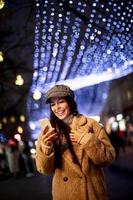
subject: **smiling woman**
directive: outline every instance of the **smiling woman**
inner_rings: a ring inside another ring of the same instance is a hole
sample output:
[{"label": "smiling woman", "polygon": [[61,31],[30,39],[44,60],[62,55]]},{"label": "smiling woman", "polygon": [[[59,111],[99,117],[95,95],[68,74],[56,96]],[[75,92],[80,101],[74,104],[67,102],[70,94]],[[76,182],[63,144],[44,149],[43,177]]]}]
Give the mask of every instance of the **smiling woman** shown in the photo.
[{"label": "smiling woman", "polygon": [[41,173],[45,175],[53,174],[52,190],[53,200],[71,200],[75,199],[80,200],[103,200],[107,199],[106,185],[105,182],[102,167],[109,165],[113,161],[115,156],[115,152],[102,126],[94,120],[83,115],[78,113],[77,109],[77,105],[74,99],[74,94],[72,90],[67,86],[63,85],[56,85],[46,93],[46,103],[50,103],[50,122],[52,127],[48,128],[47,124],[43,127],[39,136],[37,145],[36,158],[36,162],[37,170]]},{"label": "smiling woman", "polygon": [[69,116],[70,114],[70,109],[68,104],[65,98],[55,98],[57,97],[53,98],[55,97],[51,98],[51,109],[52,111],[55,115],[57,117],[61,120],[63,120]]}]

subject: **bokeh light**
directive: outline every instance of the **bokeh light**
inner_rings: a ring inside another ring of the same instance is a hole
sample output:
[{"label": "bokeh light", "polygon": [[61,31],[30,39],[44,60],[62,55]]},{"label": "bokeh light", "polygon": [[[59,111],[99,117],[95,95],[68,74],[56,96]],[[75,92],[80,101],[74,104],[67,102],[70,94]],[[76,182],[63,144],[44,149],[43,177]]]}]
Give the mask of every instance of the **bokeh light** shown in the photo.
[{"label": "bokeh light", "polygon": [[[65,84],[69,86],[74,90],[76,90],[77,102],[79,102],[79,109],[82,104],[84,114],[99,115],[107,97],[108,91],[109,81],[125,76],[133,72],[133,62],[132,39],[132,10],[133,6],[131,1],[127,1],[123,2],[110,0],[105,2],[97,0],[91,1],[73,0],[69,1],[65,0],[59,1],[50,1],[44,0],[42,4],[41,0],[36,0],[36,14],[35,37],[34,44],[35,48],[34,55],[34,66],[33,83],[31,89],[32,94],[39,90],[40,96],[35,100],[39,100],[39,102],[35,102],[29,99],[29,111],[35,111],[32,116],[34,120],[48,115],[47,111],[42,111],[45,99],[43,94],[52,86],[55,84]],[[80,98],[85,91],[87,91],[88,95],[85,100]],[[85,89],[89,86],[89,90]]]}]

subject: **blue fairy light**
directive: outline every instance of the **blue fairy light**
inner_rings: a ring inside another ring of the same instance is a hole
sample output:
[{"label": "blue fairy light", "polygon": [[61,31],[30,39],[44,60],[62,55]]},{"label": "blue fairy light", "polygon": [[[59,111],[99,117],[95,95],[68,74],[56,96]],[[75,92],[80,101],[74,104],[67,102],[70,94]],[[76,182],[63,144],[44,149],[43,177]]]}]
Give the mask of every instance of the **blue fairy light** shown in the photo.
[{"label": "blue fairy light", "polygon": [[[132,1],[123,2],[110,0],[102,3],[98,0],[90,1],[90,2],[78,0],[77,1],[71,0],[53,1],[43,0],[45,1],[36,0],[36,17],[34,47],[34,61],[33,65],[35,70],[33,74],[33,84],[31,90],[32,93],[40,85],[40,90],[43,94],[52,85],[56,83],[62,83],[67,84],[78,92],[82,88],[100,83],[125,76],[133,72],[133,58],[132,37],[131,33],[133,20],[131,18],[133,7]],[[103,94],[98,94],[97,98],[104,99],[100,96]]]}]

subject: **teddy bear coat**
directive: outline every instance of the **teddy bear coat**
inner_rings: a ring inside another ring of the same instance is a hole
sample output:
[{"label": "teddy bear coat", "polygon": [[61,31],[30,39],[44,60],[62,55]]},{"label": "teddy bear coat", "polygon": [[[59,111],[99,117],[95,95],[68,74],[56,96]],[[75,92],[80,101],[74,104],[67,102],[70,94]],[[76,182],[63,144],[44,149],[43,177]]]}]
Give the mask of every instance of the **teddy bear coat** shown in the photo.
[{"label": "teddy bear coat", "polygon": [[78,158],[80,165],[73,163],[72,157],[70,151],[65,144],[61,151],[62,159],[62,168],[55,168],[54,158],[55,154],[54,150],[50,155],[45,155],[42,150],[40,143],[41,139],[41,135],[39,136],[36,151],[36,164],[37,170],[41,173],[45,175],[53,174],[52,185],[52,192],[53,200],[104,200],[108,199],[107,197],[107,193],[105,179],[103,171],[103,167],[107,166],[111,164],[115,157],[115,151],[109,140],[107,135],[103,127],[97,122],[93,119],[86,117],[82,115],[78,115],[73,117],[72,123],[70,125],[72,132],[79,132],[79,134],[87,134],[85,133],[91,134],[89,138],[84,145],[78,144],[74,145],[74,150]]}]

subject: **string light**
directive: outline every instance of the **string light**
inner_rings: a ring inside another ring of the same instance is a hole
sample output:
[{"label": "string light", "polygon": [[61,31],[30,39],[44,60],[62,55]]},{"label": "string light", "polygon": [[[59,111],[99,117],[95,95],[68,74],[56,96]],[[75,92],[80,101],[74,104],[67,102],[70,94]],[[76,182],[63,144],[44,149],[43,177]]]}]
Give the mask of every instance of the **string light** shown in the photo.
[{"label": "string light", "polygon": [[35,90],[33,96],[33,97],[35,100],[39,100],[41,97],[41,92],[39,90]]},{"label": "string light", "polygon": [[14,137],[17,141],[21,141],[21,137],[20,134],[15,134]]},{"label": "string light", "polygon": [[35,130],[36,127],[34,122],[29,122],[29,125],[32,130]]},{"label": "string light", "polygon": [[22,133],[21,134],[23,133],[23,128],[20,126],[19,125],[17,129],[18,133]]},{"label": "string light", "polygon": [[[130,0],[125,3],[119,1],[115,2],[111,0],[101,4],[99,0],[95,0],[91,3],[85,1],[84,3],[80,0],[76,1],[72,0],[69,1],[63,0],[61,2],[53,1],[50,2],[46,0],[43,1],[43,9],[39,9],[42,4],[40,0],[36,0],[36,16],[35,37],[34,66],[33,83],[30,91],[34,94],[37,89],[40,93],[39,99],[44,100],[41,94],[46,92],[54,83],[61,84],[59,83],[67,84],[75,90],[79,90],[88,86],[92,86],[103,82],[104,81],[108,81],[125,76],[133,72],[132,47],[132,40],[131,31],[133,22],[131,18],[132,8]],[[97,99],[101,99],[100,105],[103,105],[105,98],[104,94],[108,92],[108,84],[103,85],[101,84],[98,89],[102,91],[97,93]],[[33,104],[32,109],[37,105]],[[31,103],[32,100],[28,102]]]},{"label": "string light", "polygon": [[0,123],[0,131],[2,128],[2,123]]},{"label": "string light", "polygon": [[5,1],[1,0],[0,1],[0,9],[2,9],[4,7],[5,3]]},{"label": "string light", "polygon": [[7,118],[5,117],[4,116],[2,120],[5,125],[7,122]]},{"label": "string light", "polygon": [[20,121],[25,122],[25,116],[24,115],[20,115]]},{"label": "string light", "polygon": [[19,86],[22,86],[24,83],[24,81],[21,75],[17,75],[16,77],[15,84]]},{"label": "string light", "polygon": [[[110,15],[101,11],[99,8],[98,2],[99,1],[95,0],[92,5],[86,4],[82,5],[81,1],[77,1],[74,6],[73,0],[68,2],[64,1],[60,4],[56,2],[47,3],[49,2],[44,0],[44,8],[48,6],[51,12],[45,11],[40,12],[39,5],[40,7],[40,1],[36,0],[36,12],[35,45],[35,51],[34,64],[35,68],[33,86],[32,87],[32,92],[35,87],[34,82],[36,82],[40,91],[45,92],[45,87],[43,87],[44,84],[48,84],[51,82],[55,82],[67,79],[72,79],[81,76],[88,75],[94,71],[99,73],[108,72],[108,68],[111,68],[114,73],[119,71],[115,69],[119,69],[120,76],[122,77],[123,65],[126,60],[130,61],[132,57],[131,53],[129,52],[129,48],[131,48],[131,44],[128,42],[131,38],[130,34],[123,39],[121,38],[125,36],[125,27],[124,29],[126,23],[121,21],[121,17],[127,16],[128,12],[127,8],[128,8],[131,3],[130,0],[125,8],[125,12],[121,13],[120,12],[121,8],[123,5],[119,2],[114,4],[112,0],[105,5],[100,3],[102,9],[111,10],[111,13]],[[131,73],[132,66],[130,64],[125,74]],[[119,17],[117,21],[115,17],[115,12],[120,13],[120,18]],[[40,28],[40,18],[42,18],[43,26],[42,31]],[[96,18],[97,24],[93,24],[93,20],[91,21],[89,20],[95,18]],[[72,7],[73,10],[71,11],[64,6]],[[130,25],[130,18],[127,17],[128,23]],[[37,74],[36,68],[41,67]],[[80,14],[82,9],[84,9],[84,14]],[[121,52],[125,55],[122,59]],[[127,31],[131,31],[131,27],[129,27]],[[113,9],[117,10],[112,10],[110,9],[113,4]],[[39,42],[42,35],[42,42]],[[59,8],[57,13],[55,8]],[[47,19],[49,19],[49,23],[47,23]],[[130,12],[131,14],[132,9],[131,7]],[[74,10],[77,11],[75,15]],[[56,18],[58,20],[53,20]],[[115,67],[114,62],[117,67]],[[77,45],[82,44],[79,46]]]},{"label": "string light", "polygon": [[10,120],[13,124],[16,120],[14,116],[11,116],[10,119]]},{"label": "string light", "polygon": [[0,51],[0,62],[3,62],[4,61],[4,57],[3,52]]}]

